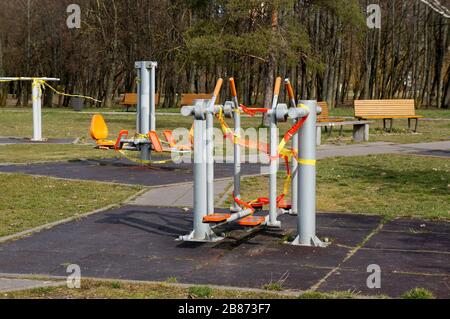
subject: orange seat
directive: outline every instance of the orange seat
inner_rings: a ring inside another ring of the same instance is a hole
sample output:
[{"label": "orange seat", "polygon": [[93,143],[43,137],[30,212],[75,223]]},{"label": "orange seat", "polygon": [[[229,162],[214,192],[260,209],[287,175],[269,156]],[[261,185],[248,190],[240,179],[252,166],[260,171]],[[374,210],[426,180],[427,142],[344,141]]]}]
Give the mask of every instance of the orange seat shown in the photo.
[{"label": "orange seat", "polygon": [[151,142],[154,151],[160,153],[164,151],[163,147],[159,138],[156,132],[154,131],[150,131],[148,134],[150,142]]},{"label": "orange seat", "polygon": [[260,225],[264,223],[265,222],[265,218],[260,216],[248,216],[238,221],[238,224],[242,226],[255,227]]},{"label": "orange seat", "polygon": [[109,133],[108,128],[104,119],[102,115],[98,114],[97,114],[92,117],[90,129],[90,135],[96,142],[98,146],[103,147],[111,148],[115,146],[115,141],[107,140]]},{"label": "orange seat", "polygon": [[171,148],[176,147],[176,143],[172,133],[172,131],[168,130],[164,131],[163,133],[165,137],[167,142],[168,142]]},{"label": "orange seat", "polygon": [[223,214],[218,213],[210,215],[204,217],[203,220],[204,223],[218,223],[227,221],[231,216],[231,214]]}]

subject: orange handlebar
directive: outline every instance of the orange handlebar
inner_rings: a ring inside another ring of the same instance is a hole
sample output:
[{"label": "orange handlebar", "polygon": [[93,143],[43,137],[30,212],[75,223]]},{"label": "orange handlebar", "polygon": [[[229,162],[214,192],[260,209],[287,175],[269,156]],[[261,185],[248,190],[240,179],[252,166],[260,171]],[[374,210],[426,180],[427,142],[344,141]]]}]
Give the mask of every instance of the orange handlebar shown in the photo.
[{"label": "orange handlebar", "polygon": [[223,84],[223,80],[224,79],[220,78],[217,83],[214,91],[214,95],[215,97],[219,96],[220,91]]},{"label": "orange handlebar", "polygon": [[237,97],[237,92],[235,84],[234,78],[231,78],[229,79],[231,92],[233,97]]},{"label": "orange handlebar", "polygon": [[278,77],[276,80],[275,84],[274,95],[279,96],[280,93],[281,83],[282,80],[281,77]]},{"label": "orange handlebar", "polygon": [[290,100],[295,99],[294,92],[291,84],[289,80],[286,80],[285,87],[286,85],[286,89],[288,93]]}]

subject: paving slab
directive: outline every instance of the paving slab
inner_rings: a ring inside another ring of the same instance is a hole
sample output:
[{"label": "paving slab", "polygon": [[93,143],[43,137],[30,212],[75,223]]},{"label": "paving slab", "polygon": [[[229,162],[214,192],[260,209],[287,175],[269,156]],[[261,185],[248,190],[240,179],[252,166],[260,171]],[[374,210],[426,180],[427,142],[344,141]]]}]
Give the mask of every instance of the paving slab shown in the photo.
[{"label": "paving slab", "polygon": [[[193,207],[193,183],[187,183],[185,184],[177,184],[158,188],[154,188],[147,192],[130,203],[131,205],[144,206],[151,206],[157,204],[158,206],[169,207]],[[216,180],[214,184],[214,190],[216,202],[222,198],[225,191],[229,189],[232,180],[228,179],[223,180]]]},{"label": "paving slab", "polygon": [[440,142],[421,143],[407,144],[398,144],[386,142],[377,142],[360,144],[342,145],[323,145],[318,147],[317,155],[318,159],[333,157],[366,156],[364,155],[379,154],[412,154],[433,156],[450,157],[450,141],[444,141]]},{"label": "paving slab", "polygon": [[[112,278],[146,280],[165,280],[169,277],[177,277],[179,282],[190,283],[206,283],[260,288],[264,284],[278,280],[287,274],[286,286],[298,289],[306,289],[325,275],[331,268],[336,267],[352,248],[337,245],[352,238],[355,243],[361,242],[379,223],[380,218],[368,217],[363,222],[359,216],[333,214],[320,214],[318,220],[320,237],[326,236],[331,229],[335,227],[335,238],[332,247],[325,249],[292,246],[284,244],[282,240],[286,235],[295,232],[296,216],[283,216],[284,231],[260,231],[246,235],[240,241],[233,237],[219,243],[209,244],[186,243],[175,241],[178,236],[189,233],[192,226],[192,212],[185,212],[181,209],[153,207],[128,206],[95,215],[39,233],[29,237],[0,245],[0,273],[39,274],[65,276],[67,264],[77,264],[81,266],[82,275],[103,278]],[[346,226],[340,230],[340,224]]]},{"label": "paving slab", "polygon": [[[319,289],[324,291],[343,290],[352,290],[370,294],[382,293],[395,297],[416,286],[428,288],[439,297],[450,297],[447,286],[450,273],[450,255],[440,243],[448,240],[447,224],[438,222],[429,223],[430,233],[445,234],[427,239],[435,245],[433,251],[424,251],[424,247],[416,245],[423,233],[409,232],[410,227],[422,226],[425,222],[402,219],[386,224],[382,231],[375,232],[381,221],[381,217],[327,213],[319,213],[317,219],[318,237],[330,239],[331,245],[327,248],[299,247],[285,244],[284,240],[295,233],[296,216],[282,216],[283,230],[260,229],[252,232],[241,230],[236,232],[234,224],[226,230],[230,236],[222,242],[205,244],[179,242],[174,239],[190,232],[192,225],[192,212],[177,208],[145,206],[126,206],[101,213],[47,230],[29,237],[0,245],[0,273],[11,273],[65,276],[67,264],[80,264],[82,275],[90,277],[156,281],[174,277],[181,283],[198,284],[210,284],[256,288],[275,282],[282,282],[284,287],[297,290],[306,290],[320,283]],[[371,290],[366,287],[367,266],[374,263],[381,266],[383,274],[383,290]],[[359,248],[370,233],[375,233],[368,243]],[[397,234],[410,237],[402,241],[390,234]],[[349,258],[351,252],[355,253]]]},{"label": "paving slab", "polygon": [[405,292],[418,287],[428,289],[438,298],[446,299],[450,298],[450,276],[434,276],[415,274],[394,273],[381,270],[381,289],[371,289],[367,287],[367,279],[370,274],[364,268],[359,271],[349,270],[341,270],[332,275],[318,290],[322,292],[337,291],[350,291],[367,295],[386,295],[393,298],[400,298]]}]

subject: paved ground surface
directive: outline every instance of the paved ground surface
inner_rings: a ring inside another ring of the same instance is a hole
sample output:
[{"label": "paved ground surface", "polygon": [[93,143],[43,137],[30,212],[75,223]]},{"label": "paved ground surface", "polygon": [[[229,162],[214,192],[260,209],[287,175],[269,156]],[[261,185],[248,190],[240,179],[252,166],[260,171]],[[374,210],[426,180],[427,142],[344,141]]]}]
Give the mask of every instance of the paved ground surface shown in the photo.
[{"label": "paved ground surface", "polygon": [[317,156],[319,159],[331,157],[344,156],[361,156],[373,154],[388,154],[392,153],[399,154],[411,154],[446,157],[450,157],[450,136],[448,141],[424,143],[404,144],[400,144],[381,142],[360,144],[342,145],[323,145],[318,148]]},{"label": "paved ground surface", "polygon": [[40,280],[17,279],[5,278],[0,278],[0,292],[9,292],[19,290],[38,288],[42,287],[57,286],[65,284],[65,282],[44,281]]},{"label": "paved ground surface", "polygon": [[[118,159],[116,160],[90,160],[39,164],[0,166],[0,172],[19,172],[28,174],[50,176],[62,178],[100,181],[143,185],[147,186],[166,185],[180,183],[192,182],[193,176],[193,167],[189,164],[172,164],[160,165],[152,167],[138,165],[125,159]],[[215,164],[215,177],[220,178],[233,177],[233,166],[230,164]],[[243,174],[261,174],[261,166],[258,164],[242,164]]]},{"label": "paved ground surface", "polygon": [[0,144],[6,145],[17,144],[70,144],[74,143],[75,139],[48,139],[42,142],[34,142],[27,138],[23,138],[5,137],[0,137]]},{"label": "paved ground surface", "polygon": [[[0,172],[17,172],[36,175],[41,175],[72,179],[91,180],[129,184],[136,184],[150,186],[192,182],[192,165],[186,164],[174,164],[160,165],[153,167],[143,167],[124,159],[116,160],[92,160],[37,164],[23,165],[12,165],[0,166]],[[340,156],[352,156],[389,153],[414,154],[446,157],[450,157],[450,141],[442,142],[411,144],[402,145],[387,143],[380,143],[345,145],[329,145],[320,147],[317,153],[318,159]],[[232,164],[215,164],[215,178],[221,178],[231,177],[233,170]],[[267,166],[256,164],[242,164],[243,175],[261,174],[267,170]],[[283,170],[283,164],[279,167]]]},{"label": "paved ground surface", "polygon": [[[135,200],[130,204],[140,206],[148,206],[157,204],[163,207],[192,207],[193,203],[193,183],[189,183],[179,184],[155,188],[153,188]],[[225,198],[226,193],[231,186],[232,180],[228,179],[216,180],[214,184],[214,191],[216,199],[216,207],[220,207]]]},{"label": "paved ground surface", "polygon": [[[296,217],[282,216],[284,230],[249,233],[241,231],[230,231],[231,238],[217,244],[199,244],[176,242],[177,236],[190,232],[192,221],[192,213],[172,208],[129,206],[91,216],[79,221],[59,226],[31,237],[0,245],[0,273],[15,273],[65,276],[67,264],[80,264],[84,276],[141,280],[154,280],[163,281],[170,277],[176,277],[179,283],[212,284],[259,288],[268,283],[284,280],[284,288],[305,290],[314,287],[321,291],[345,290],[349,289],[367,294],[386,294],[395,297],[417,286],[428,288],[441,298],[450,297],[450,223],[442,223],[401,220],[393,221],[376,232],[381,220],[377,217],[344,215],[327,213],[318,215],[318,233],[321,238],[328,237],[333,243],[327,248],[294,247],[282,243],[285,235],[294,232]],[[382,271],[382,289],[370,290],[366,285],[367,274],[366,269],[369,264],[378,264]],[[360,249],[356,248],[374,231],[373,237]]]},{"label": "paved ground surface", "polygon": [[[47,164],[0,166],[0,171],[25,173],[77,179],[84,179],[154,186],[150,191],[134,201],[132,205],[97,214],[78,221],[56,227],[17,241],[0,245],[0,273],[38,274],[43,275],[66,275],[65,266],[74,263],[80,265],[84,276],[144,280],[165,280],[170,277],[176,277],[180,283],[228,285],[259,288],[268,283],[284,280],[284,287],[302,290],[314,288],[320,291],[347,290],[360,291],[365,294],[386,294],[395,298],[413,287],[427,287],[439,297],[450,298],[450,223],[414,221],[401,219],[391,222],[379,229],[381,221],[378,217],[329,214],[318,214],[318,233],[321,238],[328,237],[332,242],[331,246],[324,249],[288,246],[282,243],[284,236],[295,233],[296,217],[282,216],[283,230],[250,232],[227,229],[231,237],[218,244],[191,244],[174,241],[178,236],[189,233],[192,223],[192,212],[181,209],[192,206],[192,169],[190,165],[164,165],[158,168],[143,168],[123,160],[100,161],[83,161]],[[318,152],[319,158],[334,156],[348,156],[387,153],[419,154],[449,157],[450,142],[398,145],[385,143],[333,146],[322,146]],[[382,272],[382,289],[367,289],[367,267],[370,263],[380,265]],[[21,285],[46,284],[16,281],[0,278],[0,289],[20,289]],[[215,167],[216,178],[228,178],[232,176],[232,164],[219,164]],[[215,184],[218,200],[229,185],[229,180],[220,180]],[[244,165],[244,174],[261,174],[261,165]],[[365,238],[372,234],[371,238],[365,243]]]}]

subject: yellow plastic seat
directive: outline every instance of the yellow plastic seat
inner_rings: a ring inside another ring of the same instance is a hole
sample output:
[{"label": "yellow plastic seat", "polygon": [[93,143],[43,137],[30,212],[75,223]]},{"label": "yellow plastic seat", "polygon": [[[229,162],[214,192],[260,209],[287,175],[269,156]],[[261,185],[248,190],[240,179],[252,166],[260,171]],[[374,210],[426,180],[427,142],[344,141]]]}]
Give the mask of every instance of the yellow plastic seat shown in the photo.
[{"label": "yellow plastic seat", "polygon": [[115,146],[115,141],[109,140],[107,140],[109,133],[108,128],[104,119],[102,115],[98,114],[97,114],[92,117],[90,129],[90,135],[96,142],[99,147],[111,148]]}]

